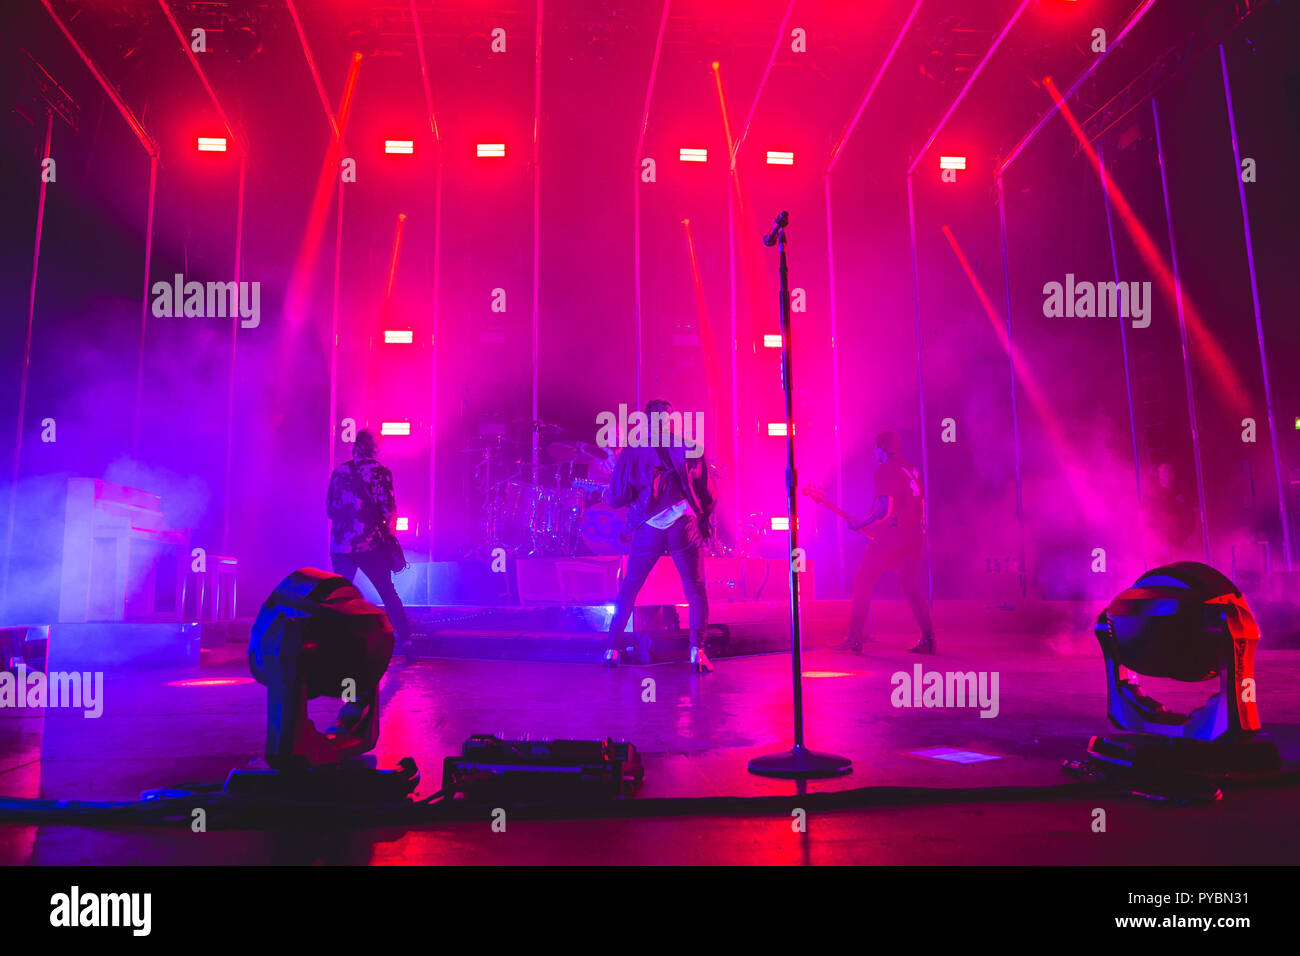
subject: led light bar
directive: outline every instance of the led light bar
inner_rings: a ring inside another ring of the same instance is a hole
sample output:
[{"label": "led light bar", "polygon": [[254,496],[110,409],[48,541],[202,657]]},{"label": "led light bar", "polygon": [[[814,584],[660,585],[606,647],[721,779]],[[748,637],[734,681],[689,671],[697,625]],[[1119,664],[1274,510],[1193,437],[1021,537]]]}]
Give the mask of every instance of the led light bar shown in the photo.
[{"label": "led light bar", "polygon": [[201,152],[227,152],[227,139],[223,137],[197,137],[197,150]]},{"label": "led light bar", "polygon": [[707,149],[699,148],[681,148],[679,151],[679,159],[683,162],[698,162],[702,163],[707,162],[708,153]]},{"label": "led light bar", "polygon": [[495,157],[500,158],[505,156],[505,144],[501,143],[480,143],[476,145],[476,156],[481,158],[486,157],[490,158]]},{"label": "led light bar", "polygon": [[411,434],[411,425],[409,421],[395,422],[386,422],[381,422],[381,435],[408,436]]},{"label": "led light bar", "polygon": [[413,154],[414,144],[412,140],[385,140],[385,153],[394,154]]},{"label": "led light bar", "polygon": [[766,156],[766,163],[769,165],[781,165],[792,166],[794,162],[794,156],[793,152],[767,151]]},{"label": "led light bar", "polygon": [[769,436],[776,437],[785,437],[787,434],[787,427],[786,423],[769,423],[767,427],[767,432]]},{"label": "led light bar", "polygon": [[939,161],[939,169],[965,170],[967,161],[966,156],[940,156]]},{"label": "led light bar", "polygon": [[385,344],[413,344],[413,330],[384,330],[384,340]]},{"label": "led light bar", "polygon": [[763,340],[764,347],[769,348],[781,348],[783,343],[783,339],[781,334],[765,334]]},{"label": "led light bar", "polygon": [[991,761],[1002,759],[999,755],[946,747],[933,747],[909,752],[909,754],[925,758],[967,764]]},{"label": "led light bar", "polygon": [[395,531],[409,531],[409,519],[406,517],[397,517],[395,523]]}]

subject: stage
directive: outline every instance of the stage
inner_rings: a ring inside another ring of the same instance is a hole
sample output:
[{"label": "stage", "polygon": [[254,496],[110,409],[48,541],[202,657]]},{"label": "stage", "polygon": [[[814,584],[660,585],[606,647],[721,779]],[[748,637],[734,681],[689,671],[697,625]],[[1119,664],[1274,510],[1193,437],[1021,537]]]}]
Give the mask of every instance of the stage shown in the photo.
[{"label": "stage", "polygon": [[[792,796],[867,787],[932,788],[1065,788],[1062,760],[1081,757],[1090,735],[1107,732],[1104,677],[1097,642],[1077,621],[1086,607],[1041,605],[1018,609],[937,601],[938,655],[908,655],[913,638],[903,602],[877,602],[878,642],[860,656],[823,646],[840,640],[844,602],[814,602],[803,671],[809,745],[853,758],[852,775],[804,785],[752,776],[745,762],[791,742],[789,654],[771,653],[719,659],[716,673],[696,676],[682,662],[608,669],[585,663],[396,657],[382,684],[381,768],[412,756],[424,776],[417,800],[437,790],[443,757],[456,753],[467,736],[611,738],[630,741],[644,754],[645,786],[628,804],[661,798]],[[191,831],[189,827],[0,826],[0,864],[675,864],[1100,865],[1291,864],[1300,863],[1300,834],[1292,787],[1225,788],[1217,803],[1181,807],[1131,796],[1033,792],[1032,797],[967,793],[951,802],[909,806],[907,794],[875,796],[875,807],[808,812],[806,832],[794,832],[790,811],[554,820],[508,818],[505,832],[494,832],[490,819],[411,827]],[[208,650],[201,667],[138,668],[106,674],[103,716],[91,719],[71,710],[0,710],[0,793],[15,797],[97,801],[134,800],[146,789],[223,780],[232,768],[247,767],[263,751],[266,695],[240,656]],[[1300,678],[1300,650],[1274,648],[1265,632],[1257,662],[1261,718],[1289,769],[1300,763],[1300,700],[1288,691]],[[996,707],[894,707],[895,675],[923,671],[997,673]],[[1202,686],[1174,692],[1171,682],[1151,682],[1162,699],[1179,707],[1201,702],[1210,692]],[[997,758],[962,764],[915,754],[939,747]],[[328,701],[315,701],[310,712],[322,724],[332,713]],[[1094,832],[1098,807],[1105,811],[1105,832]],[[653,680],[653,702],[645,701],[647,680]]]}]

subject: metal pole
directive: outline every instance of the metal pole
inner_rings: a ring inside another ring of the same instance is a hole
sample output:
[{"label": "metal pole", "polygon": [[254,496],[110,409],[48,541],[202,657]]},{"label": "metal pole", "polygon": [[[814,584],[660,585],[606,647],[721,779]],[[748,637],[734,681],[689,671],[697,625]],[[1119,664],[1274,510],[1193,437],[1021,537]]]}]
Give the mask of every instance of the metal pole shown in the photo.
[{"label": "metal pole", "polygon": [[[338,419],[338,363],[339,341],[341,268],[342,253],[344,185],[341,176],[337,187],[336,232],[334,270],[332,285],[331,328],[328,346],[330,367],[329,380],[329,392],[328,461],[331,475],[335,469]],[[327,551],[330,543],[327,538]]]},{"label": "metal pole", "polygon": [[338,346],[340,315],[340,295],[343,228],[344,185],[340,177],[337,194],[336,225],[336,236],[332,293],[331,328],[329,345],[330,353],[329,442],[329,465],[331,473],[335,467],[338,405]]},{"label": "metal pole", "polygon": [[[926,433],[926,413],[922,353],[922,338],[919,302],[919,269],[915,209],[913,185],[913,177],[909,174],[906,180],[912,269],[913,275],[913,297],[915,332],[917,355],[917,375],[920,422],[920,436],[923,482],[927,498],[930,492]],[[927,580],[927,599],[933,601],[933,573],[932,562],[926,561]],[[933,510],[927,506],[927,523]],[[929,533],[926,537],[926,551],[929,552]]]},{"label": "metal pole", "polygon": [[791,651],[792,663],[794,719],[794,747],[802,750],[804,743],[802,700],[801,638],[799,598],[799,583],[794,555],[798,553],[797,482],[794,447],[794,420],[790,302],[785,230],[779,231],[779,276],[780,314],[782,337],[782,381],[785,410],[787,463],[785,474],[788,520],[788,536],[789,544],[788,577],[792,639]]},{"label": "metal pole", "polygon": [[[427,523],[430,565],[435,560],[434,551],[436,520],[436,475],[438,423],[438,344],[440,315],[439,311],[443,169],[442,148],[440,144],[435,189],[433,294],[430,366],[431,370],[429,480],[429,505]],[[426,576],[427,603],[432,604],[433,567]]]},{"label": "metal pole", "polygon": [[1006,208],[1003,178],[999,175],[996,179],[999,210],[1001,246],[1004,276],[1004,290],[1006,306],[1005,320],[1010,378],[1010,392],[1012,419],[1016,492],[1016,511],[1019,530],[1020,560],[1019,575],[1022,599],[1027,595],[1027,576],[1023,498],[1022,454],[1018,412],[1018,395],[1012,323],[1012,302],[1009,269],[1006,217]]},{"label": "metal pole", "polygon": [[[43,174],[40,181],[38,205],[29,293],[29,307],[22,364],[20,368],[20,381],[13,460],[9,498],[3,578],[3,608],[7,617],[9,592],[8,588],[17,500],[17,490],[20,472],[25,413],[34,322],[34,312],[47,188],[47,182]],[[52,111],[47,111],[47,125],[42,154],[42,165],[51,155],[52,132],[54,115]]]},{"label": "metal pole", "polygon": [[1270,375],[1262,324],[1262,315],[1253,250],[1253,241],[1243,180],[1241,174],[1241,156],[1235,121],[1235,111],[1230,88],[1224,47],[1220,43],[1219,52],[1234,160],[1234,171],[1242,214],[1244,239],[1248,265],[1257,343],[1260,356],[1268,425],[1274,462],[1280,525],[1286,571],[1292,571],[1292,547],[1279,448]]},{"label": "metal pole", "polygon": [[536,423],[540,420],[539,405],[539,342],[540,310],[539,293],[540,251],[540,164],[541,72],[542,54],[543,0],[537,0],[537,28],[535,54],[535,83],[532,163],[533,167],[533,259],[532,292],[531,367],[531,454],[533,483],[537,484],[539,480],[540,452],[540,435]]},{"label": "metal pole", "polygon": [[1156,99],[1153,97],[1151,102],[1157,145],[1157,152],[1175,290],[1175,298],[1179,329],[1186,395],[1192,440],[1200,519],[1206,564],[1210,563],[1210,551],[1206,500],[1204,484],[1202,457],[1196,411],[1192,371],[1175,240],[1171,211],[1164,154]]},{"label": "metal pole", "polygon": [[640,210],[640,165],[634,165],[633,212],[634,256],[635,346],[634,370],[635,382],[635,407],[639,409],[642,405],[642,339],[643,319],[641,295]]},{"label": "metal pole", "polygon": [[[831,351],[834,446],[836,465],[836,491],[842,502],[844,491],[844,462],[842,446],[840,392],[840,375],[838,345],[838,326],[836,286],[834,265],[830,173],[828,168],[824,181],[826,216]],[[847,587],[847,571],[844,552],[844,522],[835,521],[839,581],[842,588]]]},{"label": "metal pole", "polygon": [[799,591],[799,573],[796,566],[796,556],[798,552],[797,487],[794,446],[794,396],[791,361],[792,355],[789,283],[785,247],[785,227],[788,223],[788,213],[782,212],[777,218],[775,229],[780,261],[780,310],[782,341],[782,380],[785,404],[787,462],[785,479],[788,513],[789,552],[787,556],[790,603],[794,747],[788,751],[756,757],[749,761],[748,770],[758,775],[797,778],[836,776],[851,772],[851,761],[838,755],[810,751],[804,746]]},{"label": "metal pole", "polygon": [[[237,310],[231,321],[231,344],[227,402],[224,477],[224,496],[221,539],[223,553],[229,553],[229,539],[233,468],[233,432],[236,379],[237,337],[240,320]],[[234,278],[237,290],[240,279],[242,254],[242,230],[244,213],[247,153],[241,151],[238,183],[234,267]]]},{"label": "metal pole", "polygon": [[738,311],[736,277],[737,256],[736,241],[735,170],[730,173],[728,193],[729,266],[731,352],[731,411],[732,441],[731,484],[733,492],[733,529],[738,541],[742,521],[741,500],[741,484],[738,479],[740,468],[740,436],[738,350]]},{"label": "metal pole", "polygon": [[133,457],[138,459],[142,427],[142,412],[147,322],[150,305],[150,275],[153,227],[155,206],[157,172],[159,163],[158,156],[155,154],[150,156],[150,174],[147,209],[140,332],[133,426]]},{"label": "metal pole", "polygon": [[652,58],[642,119],[639,129],[633,169],[634,182],[633,201],[635,334],[635,357],[636,407],[643,408],[643,316],[641,286],[640,202],[641,166],[650,106],[666,31],[671,0],[664,0],[655,48]]},{"label": "metal pole", "polygon": [[[1119,325],[1128,411],[1130,423],[1136,498],[1140,513],[1142,501],[1142,492],[1140,468],[1140,457],[1134,405],[1130,363],[1127,347],[1127,320],[1121,315]],[[1099,171],[1103,194],[1110,253],[1114,280],[1118,284],[1120,279],[1110,200],[1109,179],[1106,172],[1102,145],[1099,140],[1096,145]],[[1139,551],[1144,567],[1146,564],[1146,535],[1140,532],[1139,537]]]}]

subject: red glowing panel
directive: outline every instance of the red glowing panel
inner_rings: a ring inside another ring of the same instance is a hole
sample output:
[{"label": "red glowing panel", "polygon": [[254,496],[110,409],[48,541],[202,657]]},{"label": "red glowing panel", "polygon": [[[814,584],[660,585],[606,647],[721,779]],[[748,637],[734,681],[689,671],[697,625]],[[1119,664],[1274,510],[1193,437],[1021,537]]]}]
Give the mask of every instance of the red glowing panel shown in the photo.
[{"label": "red glowing panel", "polygon": [[385,153],[394,154],[413,154],[414,144],[412,140],[385,140]]},{"label": "red glowing panel", "polygon": [[398,422],[386,422],[381,422],[381,435],[390,436],[409,436],[411,433],[411,423],[406,421]]},{"label": "red glowing panel", "polygon": [[679,159],[683,162],[697,162],[702,163],[707,162],[708,154],[707,149],[699,148],[681,148],[679,151]]},{"label": "red glowing panel", "polygon": [[476,156],[482,158],[503,158],[505,155],[505,144],[501,143],[480,143],[476,145]]},{"label": "red glowing panel", "polygon": [[165,686],[182,687],[202,687],[231,686],[252,683],[254,678],[248,677],[224,678],[193,679],[168,682]]},{"label": "red glowing panel", "polygon": [[829,671],[803,671],[801,676],[808,679],[826,679],[859,676],[853,672]]},{"label": "red glowing panel", "polygon": [[939,161],[939,169],[966,170],[967,158],[964,156],[940,156]]},{"label": "red glowing panel", "polygon": [[227,152],[227,139],[223,137],[197,137],[197,150],[201,152]]},{"label": "red glowing panel", "polygon": [[384,330],[384,340],[385,344],[413,344],[413,332],[410,330]]},{"label": "red glowing panel", "polygon": [[991,761],[1002,759],[999,755],[946,747],[934,747],[925,749],[908,752],[909,754],[923,758],[963,764],[968,764]]},{"label": "red glowing panel", "polygon": [[793,152],[767,151],[766,156],[766,163],[769,165],[781,165],[792,166],[794,163],[794,156]]}]

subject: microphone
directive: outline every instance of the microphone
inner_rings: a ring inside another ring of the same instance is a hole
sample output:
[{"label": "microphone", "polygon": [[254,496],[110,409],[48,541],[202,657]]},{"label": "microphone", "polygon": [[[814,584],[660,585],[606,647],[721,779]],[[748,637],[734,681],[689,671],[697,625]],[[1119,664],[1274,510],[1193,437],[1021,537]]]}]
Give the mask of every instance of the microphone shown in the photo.
[{"label": "microphone", "polygon": [[772,228],[763,239],[764,245],[770,247],[776,244],[778,235],[782,229],[788,225],[789,219],[789,215],[787,211],[782,211],[775,219]]}]

